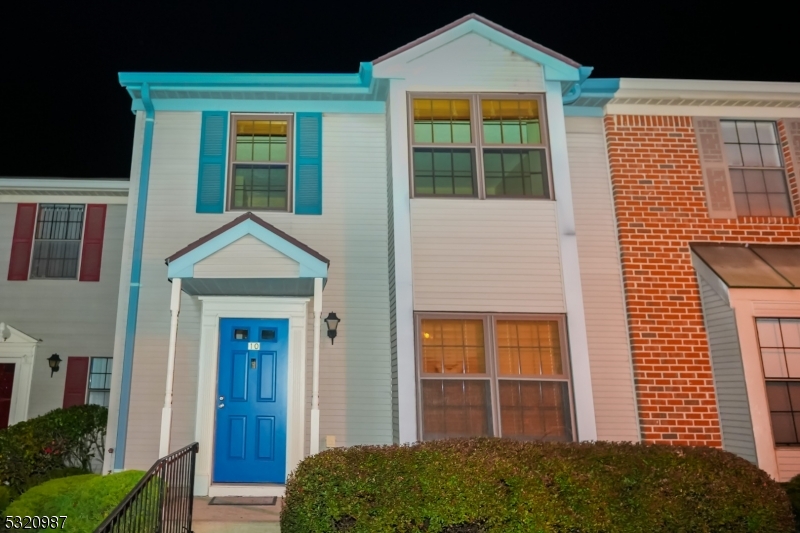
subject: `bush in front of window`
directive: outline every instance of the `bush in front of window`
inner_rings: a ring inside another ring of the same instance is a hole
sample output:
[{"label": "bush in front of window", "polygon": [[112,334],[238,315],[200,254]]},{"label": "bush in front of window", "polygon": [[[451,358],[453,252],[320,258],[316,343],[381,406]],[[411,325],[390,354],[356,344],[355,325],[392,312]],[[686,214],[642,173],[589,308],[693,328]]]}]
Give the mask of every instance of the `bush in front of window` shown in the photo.
[{"label": "bush in front of window", "polygon": [[20,494],[32,486],[51,478],[53,473],[67,469],[73,469],[72,474],[78,471],[91,472],[93,463],[102,460],[106,430],[107,408],[95,405],[81,405],[63,409],[57,409],[35,418],[21,422],[0,431],[0,484],[8,487],[16,494]]},{"label": "bush in front of window", "polygon": [[731,453],[712,448],[614,443],[549,443],[480,438],[433,441],[407,446],[364,446],[326,451],[303,460],[288,480],[280,526],[283,533],[330,532],[425,532],[469,533],[490,532],[672,533],[679,532],[794,532],[792,509],[784,490],[763,471]]}]

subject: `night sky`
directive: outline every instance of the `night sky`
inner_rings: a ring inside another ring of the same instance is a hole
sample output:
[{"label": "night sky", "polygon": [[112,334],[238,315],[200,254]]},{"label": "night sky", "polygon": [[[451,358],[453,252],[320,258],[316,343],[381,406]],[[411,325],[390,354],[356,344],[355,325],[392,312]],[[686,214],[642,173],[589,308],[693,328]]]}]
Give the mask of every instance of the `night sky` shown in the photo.
[{"label": "night sky", "polygon": [[5,6],[0,21],[0,100],[3,106],[0,124],[0,176],[75,177],[128,177],[133,128],[129,97],[117,80],[118,71],[231,72],[357,72],[359,62],[372,60],[472,11],[594,69],[593,77],[641,77],[800,81],[800,69],[793,65],[797,58],[797,13],[779,9],[775,3],[763,3],[763,9],[734,9],[732,2],[701,2],[714,7],[696,7],[694,2],[523,1],[375,2],[370,10],[342,2],[259,1],[125,2],[120,0],[48,2],[25,0]]}]

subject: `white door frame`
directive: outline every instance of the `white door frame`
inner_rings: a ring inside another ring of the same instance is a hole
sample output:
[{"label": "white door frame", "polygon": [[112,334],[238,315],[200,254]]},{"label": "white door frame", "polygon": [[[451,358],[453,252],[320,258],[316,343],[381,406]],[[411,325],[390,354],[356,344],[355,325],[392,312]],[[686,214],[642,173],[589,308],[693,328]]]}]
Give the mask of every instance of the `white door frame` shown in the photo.
[{"label": "white door frame", "polygon": [[[8,424],[10,426],[19,422],[27,420],[29,405],[36,347],[39,341],[4,323],[0,323],[0,364],[15,364]],[[5,342],[2,338],[2,331],[6,326],[10,332],[10,336]]]},{"label": "white door frame", "polygon": [[287,476],[302,459],[305,439],[305,376],[307,305],[311,298],[245,297],[201,296],[202,309],[198,385],[198,391],[195,433],[199,448],[196,464],[195,485],[195,495],[202,496],[244,495],[253,496],[283,496],[284,484],[212,484],[213,455],[215,430],[217,379],[219,352],[219,319],[225,318],[288,319],[290,335],[288,346],[288,369],[286,470]]}]

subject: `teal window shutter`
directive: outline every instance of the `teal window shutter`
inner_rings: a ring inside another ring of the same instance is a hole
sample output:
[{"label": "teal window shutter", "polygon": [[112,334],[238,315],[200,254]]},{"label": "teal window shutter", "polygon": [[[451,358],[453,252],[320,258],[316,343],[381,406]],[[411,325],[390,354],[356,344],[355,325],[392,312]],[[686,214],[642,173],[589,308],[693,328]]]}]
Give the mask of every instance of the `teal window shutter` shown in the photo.
[{"label": "teal window shutter", "polygon": [[226,154],[228,113],[217,111],[203,111],[202,116],[202,124],[196,210],[197,213],[224,213],[225,176],[226,172],[225,158]]},{"label": "teal window shutter", "polygon": [[295,181],[295,213],[299,215],[322,215],[322,113],[296,113],[296,158]]}]

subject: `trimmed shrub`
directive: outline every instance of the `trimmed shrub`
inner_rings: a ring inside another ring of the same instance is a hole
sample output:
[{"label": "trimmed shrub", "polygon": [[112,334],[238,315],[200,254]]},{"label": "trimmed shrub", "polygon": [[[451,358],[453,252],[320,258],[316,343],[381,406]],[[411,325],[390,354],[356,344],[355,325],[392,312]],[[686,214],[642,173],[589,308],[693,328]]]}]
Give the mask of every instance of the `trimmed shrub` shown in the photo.
[{"label": "trimmed shrub", "polygon": [[782,485],[786,492],[790,501],[796,524],[796,531],[800,532],[800,475],[799,475],[792,478],[789,482],[782,484]]},{"label": "trimmed shrub", "polygon": [[288,478],[280,529],[285,533],[365,532],[528,533],[631,533],[758,532],[785,533],[793,531],[792,509],[784,490],[763,471],[736,455],[716,449],[616,443],[523,443],[509,440],[480,438],[428,442],[407,446],[363,447],[329,450],[305,459]]},{"label": "trimmed shrub", "polygon": [[42,416],[18,423],[4,430],[0,430],[0,484],[7,486],[15,493],[20,493],[44,480],[50,479],[50,472],[67,468],[76,468],[83,472],[91,471],[92,462],[95,458],[102,459],[106,429],[107,409],[101,406],[91,405],[83,405],[52,411]]},{"label": "trimmed shrub", "polygon": [[8,516],[68,516],[63,529],[69,532],[92,533],[134,487],[145,474],[141,471],[126,471],[120,473],[103,476],[93,474],[74,476],[51,480],[29,490],[8,506],[5,513]]}]

